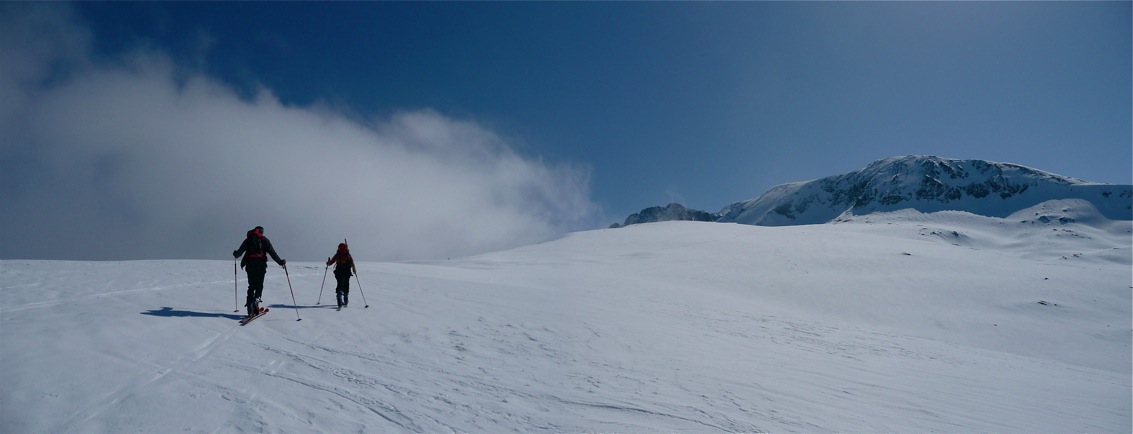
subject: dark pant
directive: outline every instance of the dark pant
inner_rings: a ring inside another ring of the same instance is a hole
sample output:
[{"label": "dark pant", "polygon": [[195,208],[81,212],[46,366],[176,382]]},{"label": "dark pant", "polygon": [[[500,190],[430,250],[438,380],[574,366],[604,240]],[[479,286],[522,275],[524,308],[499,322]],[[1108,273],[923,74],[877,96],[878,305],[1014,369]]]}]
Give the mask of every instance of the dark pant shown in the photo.
[{"label": "dark pant", "polygon": [[253,262],[246,265],[245,269],[247,273],[248,281],[248,286],[246,304],[250,315],[254,312],[254,308],[258,308],[258,300],[262,297],[263,288],[267,267],[266,263]]},{"label": "dark pant", "polygon": [[336,271],[334,274],[337,282],[336,291],[336,295],[339,306],[348,304],[348,299],[350,279],[351,275],[349,269],[342,272]]}]

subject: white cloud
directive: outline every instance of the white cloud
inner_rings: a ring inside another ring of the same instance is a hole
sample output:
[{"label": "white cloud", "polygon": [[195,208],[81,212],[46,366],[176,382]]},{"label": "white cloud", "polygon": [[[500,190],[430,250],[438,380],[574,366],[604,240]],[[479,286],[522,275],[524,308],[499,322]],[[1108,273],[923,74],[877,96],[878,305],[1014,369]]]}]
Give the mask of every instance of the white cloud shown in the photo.
[{"label": "white cloud", "polygon": [[[284,106],[266,89],[250,100],[213,78],[180,68],[160,52],[135,52],[111,66],[87,61],[85,30],[59,8],[12,8],[0,22],[7,30],[0,31],[0,92],[9,98],[0,112],[0,176],[4,207],[0,211],[0,258],[118,259],[139,258],[220,258],[235,250],[247,229],[262,224],[284,259],[314,260],[329,256],[342,237],[348,237],[359,260],[378,260],[450,257],[541,241],[571,230],[593,226],[597,208],[590,199],[588,169],[550,164],[516,154],[500,136],[474,122],[453,119],[432,111],[405,112],[367,123],[321,108]],[[35,34],[73,35],[26,46],[21,40],[44,41]]]}]

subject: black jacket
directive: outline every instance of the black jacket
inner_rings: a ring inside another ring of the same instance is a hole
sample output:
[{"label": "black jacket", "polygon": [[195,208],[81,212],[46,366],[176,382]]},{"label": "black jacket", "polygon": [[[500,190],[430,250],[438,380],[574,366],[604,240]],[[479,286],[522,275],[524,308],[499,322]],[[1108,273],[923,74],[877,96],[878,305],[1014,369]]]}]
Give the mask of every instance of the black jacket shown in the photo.
[{"label": "black jacket", "polygon": [[254,262],[265,264],[266,266],[268,254],[278,265],[282,266],[286,263],[277,254],[268,238],[257,235],[254,230],[247,233],[247,237],[236,251],[233,252],[234,256],[244,255],[241,261],[241,267]]}]

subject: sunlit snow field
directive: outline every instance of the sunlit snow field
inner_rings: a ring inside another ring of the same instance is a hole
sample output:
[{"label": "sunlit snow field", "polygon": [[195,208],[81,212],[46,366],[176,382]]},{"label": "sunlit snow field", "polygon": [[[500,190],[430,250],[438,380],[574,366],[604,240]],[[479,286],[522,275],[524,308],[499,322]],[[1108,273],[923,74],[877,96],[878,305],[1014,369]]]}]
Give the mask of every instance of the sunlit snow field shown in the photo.
[{"label": "sunlit snow field", "polygon": [[1131,432],[1131,325],[1131,223],[1077,215],[1076,224],[1034,217],[1058,212],[1057,207],[997,219],[957,212],[868,215],[835,224],[768,228],[735,224],[668,222],[576,233],[543,244],[449,261],[359,264],[348,309],[335,311],[332,275],[320,295],[325,269],[322,263],[294,263],[269,269],[264,298],[272,313],[241,328],[236,304],[247,284],[230,261],[71,262],[7,260],[0,262],[0,431],[7,432],[716,432]]}]

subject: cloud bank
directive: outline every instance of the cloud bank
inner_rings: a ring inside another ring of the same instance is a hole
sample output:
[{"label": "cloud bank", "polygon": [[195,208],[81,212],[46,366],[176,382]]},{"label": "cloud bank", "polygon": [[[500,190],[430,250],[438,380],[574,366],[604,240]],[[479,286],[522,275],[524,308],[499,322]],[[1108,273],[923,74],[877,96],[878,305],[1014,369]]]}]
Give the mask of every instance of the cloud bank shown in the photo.
[{"label": "cloud bank", "polygon": [[409,111],[374,120],[360,120],[321,106],[299,107],[283,105],[266,88],[250,99],[214,78],[178,65],[160,51],[142,50],[125,54],[113,61],[92,60],[90,34],[65,8],[6,4],[0,24],[0,258],[102,260],[161,258],[226,258],[239,244],[246,230],[261,224],[284,259],[320,260],[330,255],[345,236],[359,261],[454,257],[542,241],[572,230],[594,227],[598,208],[589,197],[589,170],[583,166],[555,165],[517,154],[503,138],[473,121],[453,119],[431,110]]}]

